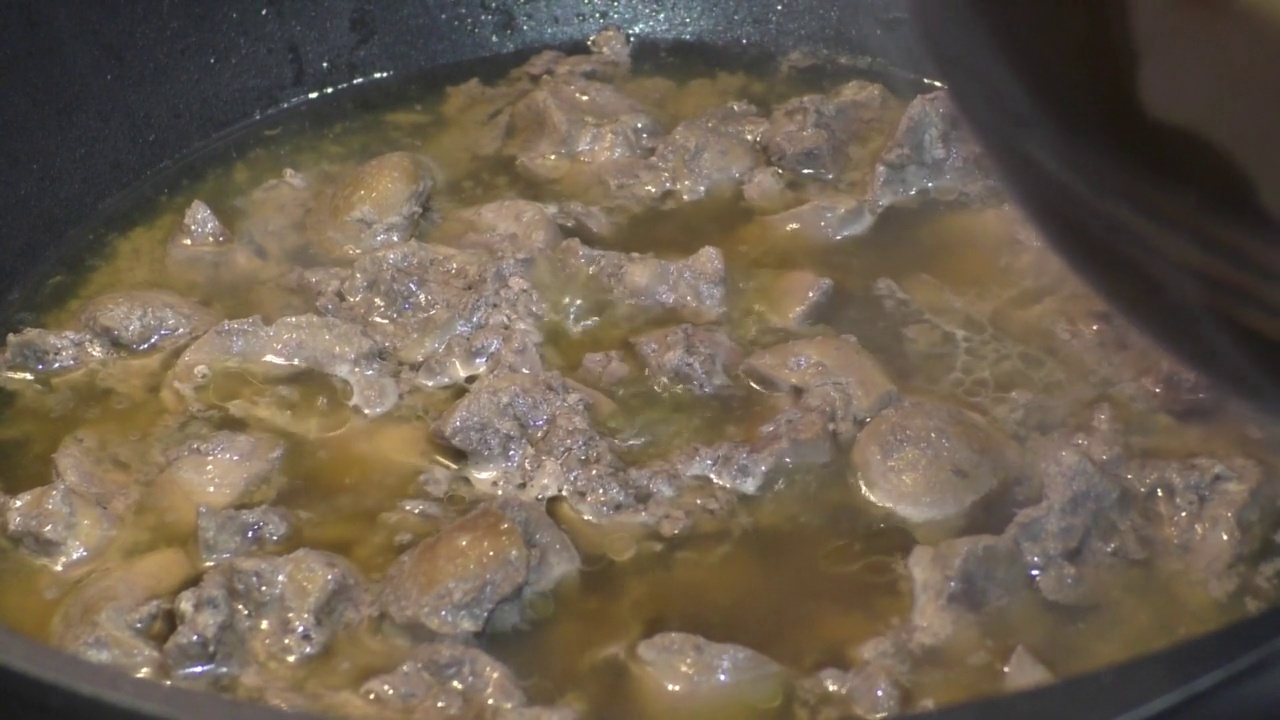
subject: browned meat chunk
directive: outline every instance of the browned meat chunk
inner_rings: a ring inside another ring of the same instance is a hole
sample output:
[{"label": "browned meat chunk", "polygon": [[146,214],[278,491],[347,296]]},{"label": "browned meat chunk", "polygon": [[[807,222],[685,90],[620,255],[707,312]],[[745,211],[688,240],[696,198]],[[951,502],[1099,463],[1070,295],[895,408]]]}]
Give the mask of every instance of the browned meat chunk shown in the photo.
[{"label": "browned meat chunk", "polygon": [[279,663],[296,663],[316,657],[330,645],[339,632],[360,620],[364,614],[365,594],[363,583],[355,569],[343,558],[320,551],[302,549],[280,558],[238,558],[208,570],[198,586],[182,592],[175,602],[176,628],[163,647],[164,656],[171,679],[206,685],[220,685],[238,678],[244,671]]},{"label": "browned meat chunk", "polygon": [[[731,481],[722,483],[726,488],[710,481],[709,472],[690,472],[690,466],[672,462],[657,462],[627,470],[629,484],[639,496],[648,498],[641,512],[624,518],[652,525],[662,537],[672,537],[687,533],[705,522],[723,521],[737,505]],[[698,475],[708,477],[708,480],[699,480]]]},{"label": "browned meat chunk", "polygon": [[578,570],[580,561],[568,537],[537,503],[512,500],[500,500],[489,503],[420,542],[397,560],[387,572],[378,600],[379,609],[400,624],[423,626],[436,633],[450,635],[479,632],[483,629],[506,630],[527,624],[530,604],[539,602],[559,581]]},{"label": "browned meat chunk", "polygon": [[80,331],[54,331],[33,328],[7,335],[2,367],[5,372],[35,375],[43,375],[70,372],[113,356],[115,352],[105,340],[93,334]]},{"label": "browned meat chunk", "polygon": [[788,467],[822,465],[830,461],[836,454],[836,440],[828,413],[804,407],[789,407],[760,427],[754,445],[758,452],[771,458],[773,464]]},{"label": "browned meat chunk", "polygon": [[718,485],[739,493],[750,495],[759,493],[771,478],[776,465],[774,456],[756,452],[748,443],[727,442],[708,446],[696,446],[677,459],[677,466],[682,474],[708,478]]},{"label": "browned meat chunk", "polygon": [[552,217],[564,235],[578,238],[591,244],[609,240],[613,237],[616,229],[614,222],[600,207],[586,205],[579,202],[565,202],[554,204],[543,204],[544,208]]},{"label": "browned meat chunk", "polygon": [[208,290],[238,286],[269,275],[268,266],[252,246],[239,243],[206,203],[197,199],[185,211],[183,219],[167,245],[166,267],[176,278],[201,285]]},{"label": "browned meat chunk", "polygon": [[882,155],[874,175],[871,197],[877,205],[882,206],[925,200],[970,203],[986,202],[998,197],[1000,191],[981,149],[965,128],[946,91],[940,90],[916,98],[910,103],[888,147]]},{"label": "browned meat chunk", "polygon": [[911,523],[934,523],[962,519],[977,503],[1011,480],[1017,473],[1015,447],[978,416],[955,406],[930,401],[913,400],[902,402],[880,413],[859,434],[852,453],[852,460],[862,495]]},{"label": "browned meat chunk", "polygon": [[1031,577],[1016,545],[1007,538],[987,535],[974,535],[945,541],[934,547],[919,544],[911,551],[907,565],[912,579],[913,601],[910,636],[913,647],[923,650],[954,642],[962,645],[980,640],[982,623],[1031,591]]},{"label": "browned meat chunk", "polygon": [[663,129],[643,106],[622,93],[614,86],[581,77],[566,74],[542,76],[536,89],[512,106],[506,151],[517,158],[517,168],[535,179],[548,180],[561,178],[578,163],[592,164],[649,157]]},{"label": "browned meat chunk", "polygon": [[617,521],[657,526],[669,535],[685,530],[698,517],[720,513],[731,501],[666,463],[625,470],[609,442],[591,426],[588,397],[556,373],[540,375],[510,375],[485,378],[443,416],[437,430],[444,439],[468,455],[468,474],[473,484],[483,492],[541,502],[554,497],[565,497],[569,507],[583,519],[595,522]]},{"label": "browned meat chunk", "polygon": [[283,318],[268,326],[257,317],[223,322],[216,326],[187,349],[178,360],[171,374],[172,385],[188,403],[198,408],[202,406],[197,393],[222,371],[235,370],[252,374],[268,381],[290,377],[308,369],[344,382],[351,390],[350,404],[371,417],[385,413],[398,402],[399,390],[388,366],[380,357],[381,347],[356,326],[337,319],[305,315]]},{"label": "browned meat chunk", "polygon": [[407,661],[393,671],[366,681],[359,694],[377,704],[404,712],[416,711],[438,718],[493,718],[497,720],[508,717],[504,712],[526,706],[528,701],[517,678],[507,667],[478,648],[451,642],[438,642],[419,647]]},{"label": "browned meat chunk", "polygon": [[741,361],[743,352],[720,327],[684,324],[650,331],[631,338],[631,345],[643,362],[652,381],[659,390],[686,389],[697,395],[711,395],[731,388],[734,382],[732,377]]},{"label": "browned meat chunk", "polygon": [[86,303],[77,315],[81,329],[61,331],[30,329],[8,336],[1,366],[8,370],[41,375],[73,371],[114,356],[175,348],[206,332],[216,320],[213,313],[200,305],[168,291],[130,291],[101,296]]},{"label": "browned meat chunk", "polygon": [[238,557],[272,553],[281,549],[291,534],[293,522],[291,513],[283,508],[268,507],[216,510],[201,506],[198,512],[196,534],[199,557],[207,566]]},{"label": "browned meat chunk", "polygon": [[875,358],[850,336],[813,338],[794,341],[754,353],[743,364],[743,371],[765,390],[787,393],[799,392],[803,407],[826,413],[838,440],[843,443],[850,442],[857,433],[859,425],[891,405],[897,399],[897,389]]},{"label": "browned meat chunk", "polygon": [[782,693],[786,680],[786,669],[761,653],[742,646],[714,642],[700,636],[677,632],[663,632],[642,641],[635,648],[634,673],[642,694],[642,702],[660,706],[679,701],[684,708],[701,705],[751,705]]},{"label": "browned meat chunk", "polygon": [[861,166],[862,157],[851,157],[873,137],[885,132],[895,102],[888,90],[878,84],[854,80],[826,95],[809,95],[788,100],[774,110],[763,138],[770,161],[787,172],[828,180],[838,177],[852,161]]},{"label": "browned meat chunk", "polygon": [[1243,459],[1222,462],[1208,458],[1199,457],[1183,460],[1148,461],[1132,464],[1125,473],[1154,511],[1157,541],[1164,545],[1172,558],[1183,564],[1200,579],[1214,596],[1225,601],[1238,589],[1248,570],[1249,562],[1263,546],[1276,515],[1276,488],[1273,479],[1266,477],[1258,463]]},{"label": "browned meat chunk", "polygon": [[531,372],[542,368],[536,345],[541,341],[542,303],[530,280],[528,263],[514,258],[415,242],[392,247],[362,257],[338,283],[320,293],[317,304],[322,313],[359,325],[377,342],[393,351],[396,360],[416,370],[416,382],[429,388],[456,385],[478,374],[498,369],[516,372]]},{"label": "browned meat chunk", "polygon": [[1148,554],[1141,541],[1133,497],[1115,475],[1122,460],[1101,436],[1087,437],[1069,435],[1053,437],[1034,446],[1036,473],[1043,488],[1043,502],[1019,512],[1005,534],[1016,542],[1036,578],[1036,585],[1047,599],[1067,605],[1091,605],[1104,598],[1108,570],[1118,562],[1143,559]]},{"label": "browned meat chunk", "polygon": [[835,286],[833,281],[807,270],[792,270],[771,274],[761,282],[758,305],[765,321],[773,327],[790,330],[794,330],[810,324],[820,307],[830,298]]},{"label": "browned meat chunk", "polygon": [[560,581],[577,572],[580,566],[580,558],[568,536],[549,516],[542,505],[516,500],[501,499],[492,502],[491,506],[503,513],[519,530],[529,554],[528,576],[518,595],[498,604],[489,618],[486,629],[500,631],[527,626],[542,610],[536,604],[549,602],[549,594]]},{"label": "browned meat chunk", "polygon": [[225,245],[233,241],[232,235],[206,203],[197,199],[187,209],[178,230],[171,240],[171,247],[198,248],[209,248]]},{"label": "browned meat chunk", "polygon": [[212,312],[193,302],[168,291],[132,291],[101,296],[88,302],[79,312],[79,319],[85,329],[101,338],[114,347],[131,352],[141,352],[161,348],[170,348],[184,343],[206,332],[214,323],[216,319]]},{"label": "browned meat chunk", "polygon": [[[1131,400],[1140,407],[1185,418],[1202,416],[1222,405],[1223,397],[1206,378],[1170,357],[1129,321],[1106,308],[1096,298],[1082,307],[1050,308],[1051,317],[1030,316],[1023,320],[1042,329],[1039,338],[1059,348],[1059,356],[1081,370],[1099,387]],[[1042,332],[1045,327],[1052,329],[1050,333]]]},{"label": "browned meat chunk", "polygon": [[714,110],[698,118],[681,123],[657,147],[654,158],[667,174],[676,193],[685,201],[697,200],[720,189],[740,185],[750,172],[763,164],[764,159],[758,147],[758,142],[767,122],[759,116],[757,108],[745,102],[734,102]]},{"label": "browned meat chunk", "polygon": [[589,54],[569,55],[554,50],[542,51],[518,70],[536,78],[550,74],[562,76],[575,76],[604,81],[615,80],[627,74],[631,69],[630,44],[624,33],[615,28],[607,28],[588,40]]},{"label": "browned meat chunk", "polygon": [[852,717],[867,718],[885,718],[902,713],[907,705],[903,688],[883,668],[863,667],[848,672],[830,668],[796,682],[793,710],[796,720],[841,720]]},{"label": "browned meat chunk", "polygon": [[27,554],[59,570],[75,566],[102,553],[137,500],[139,493],[133,474],[135,468],[112,450],[106,439],[86,432],[78,432],[65,438],[53,456],[53,482],[9,498],[5,515],[8,536]]},{"label": "browned meat chunk", "polygon": [[194,527],[198,508],[218,510],[268,502],[274,498],[284,481],[280,468],[284,454],[284,442],[270,436],[229,431],[219,431],[180,443],[166,451],[167,466],[156,479],[153,491],[164,498],[163,506],[166,519],[186,527]]},{"label": "browned meat chunk", "polygon": [[559,374],[511,375],[486,377],[474,385],[469,393],[443,416],[437,430],[445,440],[468,455],[473,483],[483,491],[541,502],[556,496],[565,496],[571,506],[588,518],[604,517],[624,509],[634,509],[635,501],[620,474],[621,467],[606,440],[591,426],[587,398],[573,388]]},{"label": "browned meat chunk", "polygon": [[457,238],[446,237],[451,243],[464,247],[488,249],[503,254],[530,254],[550,249],[563,240],[560,227],[546,207],[527,200],[501,200],[459,211],[445,223],[445,236],[457,234]]},{"label": "browned meat chunk", "polygon": [[881,210],[873,204],[853,196],[839,195],[818,198],[788,210],[764,218],[776,231],[796,235],[802,240],[814,242],[837,242],[866,234],[875,224]]},{"label": "browned meat chunk", "polygon": [[792,203],[792,192],[788,189],[784,173],[776,167],[767,166],[758,168],[748,173],[743,183],[743,196],[746,202],[758,212],[768,213],[781,211]]},{"label": "browned meat chunk", "polygon": [[517,592],[528,579],[530,556],[519,527],[496,508],[483,508],[447,526],[437,534],[422,541],[399,558],[387,572],[377,603],[382,612],[396,622],[409,626],[419,626],[442,635],[458,635],[480,631],[497,605]]},{"label": "browned meat chunk", "polygon": [[583,291],[590,294],[601,293],[630,309],[674,312],[691,323],[707,323],[720,319],[725,312],[726,272],[722,251],[713,247],[706,247],[689,257],[675,262],[646,255],[597,250],[586,247],[575,240],[568,240],[560,246],[557,258],[562,261],[573,279],[586,286]]},{"label": "browned meat chunk", "polygon": [[330,257],[353,256],[409,239],[435,182],[430,163],[425,157],[405,152],[392,152],[374,158],[350,170],[322,194],[307,219],[309,227]]},{"label": "browned meat chunk", "polygon": [[627,363],[625,354],[620,351],[608,351],[587,354],[583,356],[578,374],[581,380],[591,386],[602,389],[611,388],[626,380],[633,372],[632,367]]},{"label": "browned meat chunk", "polygon": [[136,557],[121,565],[104,567],[75,588],[62,603],[52,622],[51,639],[54,645],[92,662],[111,666],[135,676],[162,677],[161,637],[170,597],[196,575],[196,570],[181,550],[170,548]]}]

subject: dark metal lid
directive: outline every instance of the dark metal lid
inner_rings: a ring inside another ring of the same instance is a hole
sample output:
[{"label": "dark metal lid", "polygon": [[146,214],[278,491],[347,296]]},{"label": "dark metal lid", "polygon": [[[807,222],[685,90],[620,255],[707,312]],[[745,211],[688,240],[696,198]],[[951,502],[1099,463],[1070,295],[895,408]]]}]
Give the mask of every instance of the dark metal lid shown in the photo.
[{"label": "dark metal lid", "polygon": [[1175,353],[1251,402],[1272,411],[1280,410],[1280,241],[1280,230],[1262,207],[1249,180],[1209,143],[1150,117],[1141,106],[1136,89],[1136,65],[1124,3],[1047,0],[1031,3],[914,1],[915,23],[956,103],[1001,170],[1013,192],[1064,257],[1106,297]]}]

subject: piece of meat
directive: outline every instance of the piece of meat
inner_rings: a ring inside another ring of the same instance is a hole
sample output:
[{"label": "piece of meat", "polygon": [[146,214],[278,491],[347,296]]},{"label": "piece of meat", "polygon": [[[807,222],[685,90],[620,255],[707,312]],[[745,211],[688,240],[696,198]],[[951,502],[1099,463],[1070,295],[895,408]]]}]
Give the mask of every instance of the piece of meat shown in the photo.
[{"label": "piece of meat", "polygon": [[101,553],[114,536],[118,520],[92,501],[78,494],[63,484],[55,483],[26,491],[8,499],[6,514],[7,533],[24,553],[61,571]]},{"label": "piece of meat", "polygon": [[212,565],[239,557],[273,553],[281,549],[292,533],[294,521],[292,513],[284,508],[270,507],[216,510],[203,506],[198,509],[196,530],[197,550],[200,559],[206,565]]},{"label": "piece of meat", "polygon": [[316,305],[322,313],[357,325],[381,345],[390,349],[395,359],[415,371],[415,383],[427,387],[457,386],[481,373],[494,371],[533,372],[542,368],[537,346],[542,338],[540,326],[544,313],[542,302],[531,281],[530,264],[521,259],[484,252],[411,242],[374,252],[359,259],[347,274],[319,293]]},{"label": "piece of meat", "polygon": [[676,459],[676,466],[682,474],[707,478],[719,485],[737,493],[752,495],[760,493],[771,478],[776,467],[772,456],[756,452],[749,444],[740,442],[725,442],[708,446],[696,445]]},{"label": "piece of meat", "polygon": [[863,149],[885,132],[889,125],[895,102],[888,90],[879,84],[862,81],[852,81],[824,95],[807,95],[788,100],[774,109],[763,137],[763,143],[771,162],[782,169],[801,176],[832,180],[842,174],[848,165],[862,166],[865,162]]},{"label": "piece of meat", "polygon": [[823,465],[831,461],[837,454],[836,435],[833,431],[830,414],[822,410],[800,406],[786,408],[759,428],[752,444],[756,452],[769,457],[773,467],[798,467]]},{"label": "piece of meat", "polygon": [[630,338],[630,344],[644,364],[651,381],[658,390],[687,390],[696,395],[712,395],[733,388],[733,377],[743,357],[742,349],[719,327],[682,324],[676,326],[652,330]]},{"label": "piece of meat", "polygon": [[282,663],[298,663],[312,659],[327,649],[340,632],[364,618],[366,600],[363,581],[347,560],[333,554],[304,548],[282,557],[237,558],[209,569],[198,585],[179,594],[175,603],[176,628],[163,647],[163,654],[171,679],[199,685],[221,686],[242,676],[247,671]]},{"label": "piece of meat", "polygon": [[555,372],[539,375],[512,375],[487,377],[476,383],[465,397],[445,413],[437,427],[438,434],[469,457],[466,470],[474,486],[484,493],[541,502],[560,496],[578,517],[591,522],[615,522],[657,526],[673,533],[687,529],[695,517],[722,512],[731,502],[668,466],[625,469],[610,444],[590,423],[590,398]]},{"label": "piece of meat", "polygon": [[954,643],[963,646],[980,640],[983,622],[1031,592],[1031,576],[1017,545],[1008,538],[988,535],[975,535],[945,541],[935,546],[917,545],[908,557],[907,566],[912,581],[911,644],[920,651]]},{"label": "piece of meat", "polygon": [[746,442],[723,442],[708,446],[696,445],[676,458],[681,474],[709,478],[717,484],[741,494],[755,495],[775,487],[787,471],[798,468],[807,468],[826,465],[837,456],[837,442],[829,412],[791,405],[760,426],[751,440]]},{"label": "piece of meat", "polygon": [[207,248],[223,246],[233,242],[234,238],[206,202],[196,199],[188,206],[178,229],[170,240],[171,246],[190,248]]},{"label": "piece of meat", "polygon": [[775,232],[796,236],[804,242],[837,242],[864,235],[875,225],[881,210],[876,204],[852,195],[820,196],[799,206],[762,218]]},{"label": "piece of meat", "polygon": [[842,720],[852,717],[878,720],[900,714],[906,709],[905,691],[892,676],[881,668],[861,667],[850,671],[829,668],[796,682],[794,692],[793,713],[796,720]]},{"label": "piece of meat", "polygon": [[396,560],[388,570],[376,601],[378,608],[392,620],[405,626],[422,627],[441,635],[459,635],[481,631],[496,605],[518,592],[528,579],[531,559],[519,526],[498,509],[486,506],[450,524],[436,535],[426,538]]},{"label": "piece of meat", "polygon": [[30,328],[7,335],[3,356],[0,360],[0,370],[6,373],[19,373],[24,375],[41,376],[72,372],[115,356],[116,352],[105,340],[91,333],[75,330],[57,331],[35,328]]},{"label": "piece of meat", "polygon": [[486,624],[486,630],[499,632],[527,627],[537,614],[536,603],[545,601],[549,594],[561,581],[577,572],[581,564],[579,555],[567,534],[548,515],[543,505],[512,499],[501,499],[490,502],[490,506],[504,514],[519,530],[528,553],[528,576],[517,595],[496,605]]},{"label": "piece of meat", "polygon": [[660,536],[669,538],[684,535],[710,522],[713,527],[722,527],[737,505],[735,479],[725,477],[719,484],[709,478],[702,480],[699,475],[706,477],[709,473],[690,472],[689,466],[669,461],[660,461],[627,469],[628,485],[636,495],[647,499],[641,510],[628,516],[623,512],[621,520],[631,519],[643,525],[652,526]]},{"label": "piece of meat", "polygon": [[691,705],[743,702],[748,704],[781,693],[786,679],[786,669],[766,656],[743,646],[716,642],[692,634],[677,632],[662,632],[638,643],[635,649],[634,675],[643,693],[653,697],[648,702],[665,705],[675,700],[687,708]]},{"label": "piece of meat", "polygon": [[630,377],[634,371],[623,352],[615,351],[588,353],[583,356],[577,376],[588,385],[600,389],[612,388]]},{"label": "piece of meat", "polygon": [[851,458],[861,492],[865,497],[911,523],[935,523],[963,519],[979,502],[1013,479],[1017,473],[1015,446],[979,417],[956,406],[926,400],[906,400],[882,412],[862,429],[853,448]]},{"label": "piece of meat", "polygon": [[346,172],[320,195],[308,214],[306,222],[309,231],[320,246],[319,252],[330,258],[353,257],[388,245],[404,242],[411,238],[418,219],[435,184],[435,176],[430,161],[422,155],[406,152],[391,152],[373,158]]},{"label": "piece of meat", "polygon": [[569,55],[558,50],[544,50],[530,59],[514,72],[536,78],[551,75],[578,77],[608,82],[619,79],[629,73],[631,67],[630,46],[629,40],[621,30],[610,26],[588,39],[589,53]]},{"label": "piece of meat", "polygon": [[437,433],[453,446],[467,454],[470,479],[483,492],[541,502],[557,496],[564,496],[575,510],[588,519],[602,518],[624,510],[635,510],[638,503],[622,477],[621,466],[608,442],[591,426],[588,399],[556,373],[491,376],[480,379],[463,398],[444,414],[437,426]]},{"label": "piece of meat", "polygon": [[776,213],[793,204],[793,193],[788,189],[785,174],[778,167],[767,166],[757,168],[749,172],[744,179],[742,191],[744,200],[758,213]]},{"label": "piece of meat", "polygon": [[199,286],[207,293],[214,291],[226,292],[230,288],[240,288],[269,277],[273,272],[264,259],[251,246],[236,242],[234,236],[205,202],[196,198],[186,210],[166,249],[165,268],[177,280]]},{"label": "piece of meat", "polygon": [[213,511],[271,502],[285,481],[280,471],[285,451],[285,444],[277,438],[259,433],[246,433],[223,430],[185,440],[165,451],[167,465],[155,480],[152,490],[166,520],[178,527],[193,528],[196,524],[198,509],[207,508]]},{"label": "piece of meat", "polygon": [[649,157],[663,129],[646,108],[611,85],[571,74],[543,75],[534,90],[513,105],[505,151],[516,158],[517,170],[537,180],[553,180],[563,177],[577,163],[591,164]]},{"label": "piece of meat", "polygon": [[756,303],[764,320],[769,326],[786,330],[797,330],[810,324],[818,310],[832,295],[836,284],[829,278],[822,277],[808,270],[792,270],[770,274],[761,280]]},{"label": "piece of meat", "polygon": [[506,718],[505,711],[524,707],[529,702],[517,678],[507,667],[480,649],[464,644],[452,642],[436,642],[418,647],[409,659],[391,672],[370,679],[360,688],[360,695],[383,707],[418,717],[447,718]]},{"label": "piece of meat", "polygon": [[628,74],[631,68],[630,44],[625,34],[617,28],[607,28],[588,39],[589,54],[581,54],[562,56],[554,63],[553,72],[558,75],[575,75],[591,79],[606,81],[616,80]]},{"label": "piece of meat", "polygon": [[1105,599],[1109,571],[1119,562],[1143,559],[1148,555],[1141,538],[1132,495],[1116,474],[1122,470],[1123,457],[1118,455],[1110,440],[1095,433],[1057,435],[1032,444],[1033,469],[1043,489],[1043,501],[1018,513],[1004,534],[1016,542],[1035,577],[1037,587],[1048,600],[1067,605],[1093,605]]},{"label": "piece of meat", "polygon": [[114,292],[86,302],[77,315],[78,328],[59,331],[32,328],[8,335],[4,352],[0,359],[0,371],[36,376],[56,375],[82,369],[116,357],[141,354],[156,350],[172,350],[189,342],[209,329],[217,319],[211,311],[168,290]]},{"label": "piece of meat", "polygon": [[217,320],[213,312],[196,303],[169,291],[152,290],[148,291],[131,291],[108,294],[89,301],[78,311],[78,319],[85,330],[97,336],[111,346],[125,352],[137,353],[158,349],[171,349],[186,343],[208,331]]},{"label": "piece of meat", "polygon": [[136,481],[142,473],[119,455],[106,438],[82,430],[65,438],[54,453],[52,483],[9,497],[5,511],[6,534],[29,556],[58,570],[76,567],[103,553],[138,500],[139,490]]},{"label": "piece of meat", "polygon": [[635,253],[623,253],[591,249],[571,238],[560,245],[556,257],[570,278],[571,287],[581,287],[584,295],[603,295],[633,311],[674,312],[690,323],[709,323],[720,319],[726,311],[726,269],[722,251],[713,247],[705,247],[687,258],[672,261]]},{"label": "piece of meat", "polygon": [[1057,350],[1056,355],[1087,374],[1087,379],[1097,387],[1129,400],[1142,409],[1166,413],[1185,419],[1205,417],[1223,405],[1224,395],[1207,378],[1172,358],[1138,328],[1093,296],[1083,302],[1049,305],[1044,312],[1021,318],[1021,323],[1051,329],[1050,333],[1036,333],[1049,346]]},{"label": "piece of meat", "polygon": [[160,640],[165,629],[170,597],[196,576],[196,569],[180,549],[168,548],[133,558],[121,564],[102,568],[76,586],[58,608],[51,625],[50,640],[53,645],[92,662],[111,666],[135,676],[156,678],[164,676]]},{"label": "piece of meat", "polygon": [[575,237],[585,241],[589,244],[597,244],[612,239],[616,231],[616,227],[612,218],[600,207],[587,205],[583,203],[571,201],[551,204],[544,202],[543,207],[550,215],[560,229],[563,236]]},{"label": "piece of meat", "polygon": [[1274,478],[1268,477],[1258,463],[1242,458],[1234,458],[1224,462],[1203,456],[1181,460],[1148,460],[1131,463],[1124,474],[1138,490],[1152,512],[1154,540],[1162,544],[1173,561],[1183,565],[1200,580],[1214,597],[1226,601],[1236,592],[1249,571],[1250,561],[1263,546],[1277,513],[1277,490]]},{"label": "piece of meat", "polygon": [[659,142],[654,154],[655,161],[669,176],[674,189],[681,199],[687,202],[697,200],[722,188],[739,186],[751,171],[763,165],[764,158],[757,144],[767,125],[756,107],[746,102],[732,102],[696,118],[682,122],[665,138]]},{"label": "piece of meat", "polygon": [[488,249],[504,254],[532,254],[549,250],[564,239],[560,226],[545,206],[530,201],[518,200],[501,200],[457,211],[445,224],[457,226],[450,233],[460,235],[453,243],[463,247]]},{"label": "piece of meat", "polygon": [[969,134],[945,89],[916,97],[908,106],[893,138],[881,156],[874,174],[870,197],[879,207],[924,201],[949,202],[972,204],[992,201],[1000,195],[999,186],[989,165],[975,139]]},{"label": "piece of meat", "polygon": [[1053,683],[1056,679],[1055,675],[1024,645],[1018,645],[1003,666],[1003,687],[1008,692],[1017,692],[1031,689]]},{"label": "piece of meat", "polygon": [[566,171],[560,182],[564,192],[601,207],[616,222],[624,222],[640,211],[662,206],[674,188],[673,178],[653,157],[630,157],[587,165],[579,164]]},{"label": "piece of meat", "polygon": [[220,323],[194,343],[180,356],[171,372],[170,383],[188,405],[198,409],[202,407],[198,394],[220,371],[237,370],[250,373],[268,381],[285,378],[306,370],[314,371],[344,382],[351,390],[349,403],[371,418],[384,414],[398,402],[399,390],[390,368],[380,357],[381,347],[357,326],[334,318],[303,315],[283,318],[268,326],[256,317]]},{"label": "piece of meat", "polygon": [[897,389],[876,359],[851,336],[809,338],[778,345],[752,354],[743,363],[743,372],[764,390],[788,394],[799,393],[802,407],[827,413],[835,437],[842,443],[848,443],[856,436],[859,426],[894,403],[898,397]]}]

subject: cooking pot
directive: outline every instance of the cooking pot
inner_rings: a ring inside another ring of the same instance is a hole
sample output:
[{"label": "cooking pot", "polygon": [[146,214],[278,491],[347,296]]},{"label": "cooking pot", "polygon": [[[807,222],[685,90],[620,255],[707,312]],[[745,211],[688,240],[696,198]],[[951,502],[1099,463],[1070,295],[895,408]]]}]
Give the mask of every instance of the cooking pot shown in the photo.
[{"label": "cooking pot", "polygon": [[[730,50],[746,47],[779,53],[800,49],[865,56],[912,73],[934,75],[913,33],[903,0],[608,0],[423,0],[375,5],[371,0],[223,0],[219,2],[63,3],[9,0],[0,16],[0,246],[0,316],[8,318],[38,295],[42,280],[88,249],[95,238],[78,228],[95,228],[119,213],[119,193],[236,126],[302,98],[364,78],[437,72],[459,61],[579,42],[606,24],[616,24],[638,38],[706,43]],[[1214,703],[1229,700],[1231,717],[1271,717],[1267,692],[1280,626],[1279,611],[1112,669],[1030,692],[932,713],[939,720],[1011,718],[1096,718],[1203,717],[1216,712]],[[284,713],[131,678],[63,654],[0,627],[0,693],[7,718],[284,718]],[[1237,692],[1224,695],[1229,680]]]}]

